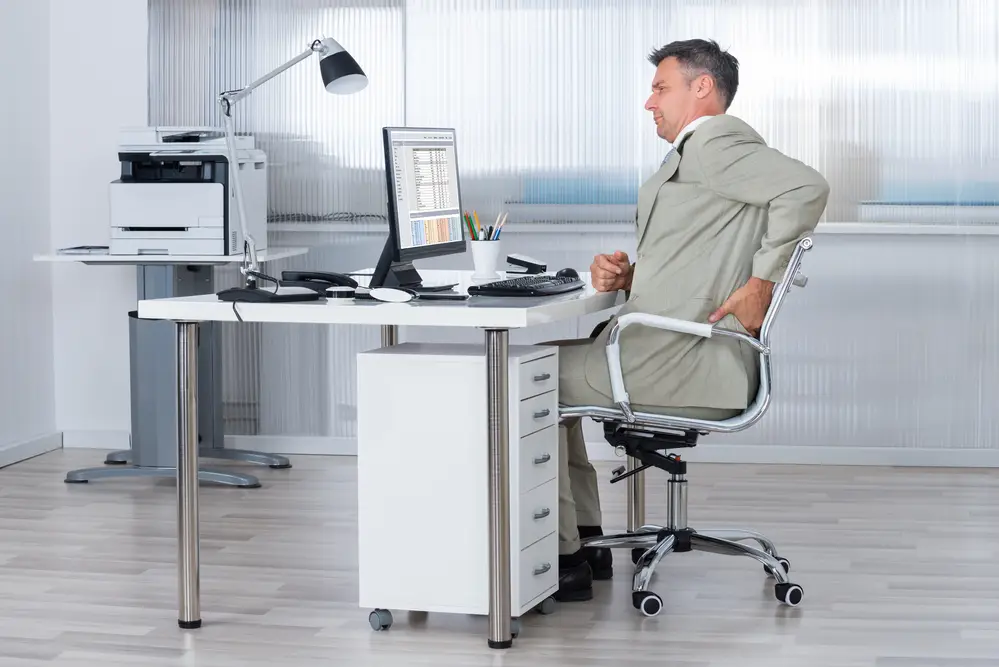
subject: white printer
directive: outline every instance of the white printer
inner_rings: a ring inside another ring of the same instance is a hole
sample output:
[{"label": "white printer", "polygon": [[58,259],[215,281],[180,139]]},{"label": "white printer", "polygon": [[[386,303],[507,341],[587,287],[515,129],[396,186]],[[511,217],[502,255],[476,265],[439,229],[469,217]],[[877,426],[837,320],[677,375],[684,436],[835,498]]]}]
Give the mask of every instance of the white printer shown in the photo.
[{"label": "white printer", "polygon": [[[121,177],[110,184],[110,236],[109,253],[115,255],[234,255],[243,253],[243,235],[240,227],[234,190],[230,187],[229,168],[224,132],[221,128],[189,127],[149,127],[125,129],[121,132],[119,150]],[[236,152],[248,231],[252,235],[258,252],[267,247],[267,165],[265,152],[255,148],[253,136],[236,136]]]}]

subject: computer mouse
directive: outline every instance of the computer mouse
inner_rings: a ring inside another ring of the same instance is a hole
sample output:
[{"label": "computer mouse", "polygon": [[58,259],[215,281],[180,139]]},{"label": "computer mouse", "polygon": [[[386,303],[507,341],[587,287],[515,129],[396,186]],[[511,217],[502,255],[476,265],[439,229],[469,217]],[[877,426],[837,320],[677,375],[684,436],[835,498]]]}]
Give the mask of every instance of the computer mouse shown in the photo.
[{"label": "computer mouse", "polygon": [[375,288],[370,290],[369,294],[373,299],[384,302],[397,303],[402,303],[409,302],[417,296],[416,293],[410,290],[393,288]]},{"label": "computer mouse", "polygon": [[565,278],[580,278],[578,273],[574,268],[568,267],[560,270],[556,273],[556,277]]}]

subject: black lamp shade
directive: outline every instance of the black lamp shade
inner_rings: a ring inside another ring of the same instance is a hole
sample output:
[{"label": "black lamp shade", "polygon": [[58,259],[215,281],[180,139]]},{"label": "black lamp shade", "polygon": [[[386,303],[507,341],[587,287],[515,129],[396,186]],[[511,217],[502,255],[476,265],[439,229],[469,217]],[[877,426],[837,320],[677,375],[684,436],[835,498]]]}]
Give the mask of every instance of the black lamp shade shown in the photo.
[{"label": "black lamp shade", "polygon": [[336,94],[351,94],[359,91],[367,86],[367,78],[362,69],[351,55],[346,50],[338,50],[322,57],[319,64],[324,85],[328,92]]}]

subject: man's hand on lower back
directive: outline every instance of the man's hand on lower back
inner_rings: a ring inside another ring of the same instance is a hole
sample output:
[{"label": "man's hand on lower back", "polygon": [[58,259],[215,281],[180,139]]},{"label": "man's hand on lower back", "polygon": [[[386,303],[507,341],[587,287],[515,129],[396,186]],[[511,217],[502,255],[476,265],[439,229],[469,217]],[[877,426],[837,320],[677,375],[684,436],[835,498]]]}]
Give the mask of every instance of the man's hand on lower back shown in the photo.
[{"label": "man's hand on lower back", "polygon": [[730,314],[734,315],[746,330],[755,337],[759,336],[763,321],[772,300],[774,283],[751,276],[747,283],[735,291],[707,320],[711,323],[715,323]]},{"label": "man's hand on lower back", "polygon": [[621,251],[617,251],[612,254],[603,254],[595,256],[593,263],[590,268],[592,285],[597,291],[606,292],[630,289],[632,280],[632,268],[627,254]]}]

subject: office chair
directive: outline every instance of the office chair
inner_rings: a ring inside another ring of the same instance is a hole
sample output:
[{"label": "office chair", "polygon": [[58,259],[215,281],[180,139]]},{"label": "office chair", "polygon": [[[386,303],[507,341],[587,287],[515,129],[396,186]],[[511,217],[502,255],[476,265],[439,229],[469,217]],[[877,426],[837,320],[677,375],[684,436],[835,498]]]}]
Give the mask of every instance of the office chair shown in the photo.
[{"label": "office chair", "polygon": [[[757,532],[737,529],[695,530],[687,525],[687,492],[686,461],[669,451],[696,446],[698,437],[712,433],[730,433],[744,430],[759,421],[769,407],[771,395],[771,363],[770,330],[792,285],[804,288],[808,279],[799,273],[803,253],[811,249],[813,240],[804,237],[797,245],[780,282],[775,286],[773,298],[757,339],[742,333],[709,325],[640,313],[628,313],[615,320],[606,347],[614,400],[618,408],[594,406],[560,406],[560,421],[571,418],[588,417],[603,424],[605,440],[642,464],[625,472],[623,467],[614,470],[613,484],[651,467],[669,472],[666,526],[644,525],[632,532],[581,539],[582,546],[632,549],[632,559],[635,564],[632,602],[646,616],[657,616],[663,608],[662,598],[649,589],[652,576],[663,557],[670,553],[695,550],[728,555],[748,556],[762,563],[765,572],[776,580],[775,595],[779,601],[790,606],[799,605],[804,589],[788,580],[790,561],[779,556],[773,542]],[[719,422],[632,411],[624,384],[620,361],[619,337],[624,328],[636,324],[710,338],[717,336],[734,337],[749,345],[759,353],[759,387],[754,401],[739,415]],[[745,545],[744,541],[756,542],[758,546]]]}]

